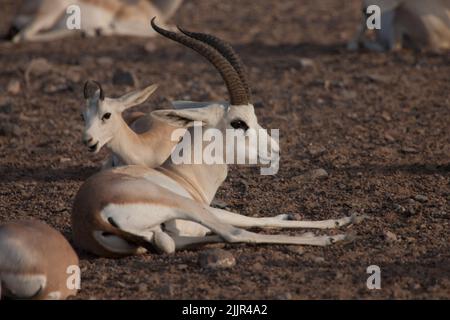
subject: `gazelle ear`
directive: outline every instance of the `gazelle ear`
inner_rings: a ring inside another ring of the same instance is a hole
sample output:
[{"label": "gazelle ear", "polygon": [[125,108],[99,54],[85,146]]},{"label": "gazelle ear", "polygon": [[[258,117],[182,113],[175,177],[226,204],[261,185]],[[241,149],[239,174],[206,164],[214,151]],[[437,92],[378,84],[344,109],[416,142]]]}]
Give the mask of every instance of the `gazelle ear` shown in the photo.
[{"label": "gazelle ear", "polygon": [[176,109],[160,110],[152,111],[151,115],[156,118],[173,126],[186,128],[194,125],[194,122],[199,122],[203,125],[210,125],[215,124],[223,115],[224,109],[221,105],[216,104],[205,107],[199,108],[190,108],[175,110]]},{"label": "gazelle ear", "polygon": [[119,111],[121,112],[131,107],[141,104],[147,100],[155,91],[158,87],[158,85],[157,84],[153,84],[143,89],[134,91],[126,94],[119,98],[115,99],[117,104],[118,104]]}]

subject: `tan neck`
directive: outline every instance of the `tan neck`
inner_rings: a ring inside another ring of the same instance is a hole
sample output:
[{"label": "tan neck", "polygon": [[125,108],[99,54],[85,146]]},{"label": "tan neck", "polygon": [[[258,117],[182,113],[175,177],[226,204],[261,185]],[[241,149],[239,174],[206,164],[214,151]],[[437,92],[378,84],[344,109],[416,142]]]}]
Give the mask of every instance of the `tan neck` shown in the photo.
[{"label": "tan neck", "polygon": [[124,163],[129,164],[142,164],[139,155],[142,145],[142,141],[141,137],[132,130],[125,122],[122,117],[119,117],[118,124],[116,130],[112,139],[107,143],[107,147]]},{"label": "tan neck", "polygon": [[178,141],[171,141],[172,132],[177,128],[159,120],[155,119],[149,115],[144,115],[137,118],[130,127],[123,118],[120,117],[116,130],[112,139],[108,142],[107,146],[120,160],[123,164],[134,165],[144,165],[153,168],[160,166],[169,156]]},{"label": "tan neck", "polygon": [[[163,172],[181,184],[186,190],[190,192],[195,199],[205,203],[210,204],[219,188],[226,178],[228,169],[226,164],[174,164],[170,156],[160,169]],[[191,152],[194,153],[194,133],[192,127],[188,131],[191,136]],[[205,146],[204,144],[202,151]]]}]

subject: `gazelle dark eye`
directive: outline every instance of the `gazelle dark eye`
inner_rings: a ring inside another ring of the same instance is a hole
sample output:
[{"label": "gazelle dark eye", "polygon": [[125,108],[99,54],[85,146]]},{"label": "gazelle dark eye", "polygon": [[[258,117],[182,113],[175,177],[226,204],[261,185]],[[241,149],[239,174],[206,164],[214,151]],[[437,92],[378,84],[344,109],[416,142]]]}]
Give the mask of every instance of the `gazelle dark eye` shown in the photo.
[{"label": "gazelle dark eye", "polygon": [[106,113],[102,116],[102,120],[107,120],[111,117],[111,113]]},{"label": "gazelle dark eye", "polygon": [[249,128],[247,124],[244,121],[240,120],[234,120],[229,124],[235,129],[244,129],[242,130],[247,131]]}]

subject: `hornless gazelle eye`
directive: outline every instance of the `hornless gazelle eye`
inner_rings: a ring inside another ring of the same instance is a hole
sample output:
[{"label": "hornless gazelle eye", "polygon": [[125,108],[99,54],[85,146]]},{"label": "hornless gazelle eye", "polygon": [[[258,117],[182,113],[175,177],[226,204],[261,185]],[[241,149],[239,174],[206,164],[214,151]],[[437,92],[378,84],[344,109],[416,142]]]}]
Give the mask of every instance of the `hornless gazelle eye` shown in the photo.
[{"label": "hornless gazelle eye", "polygon": [[111,117],[111,113],[106,113],[102,116],[102,120],[107,120]]},{"label": "hornless gazelle eye", "polygon": [[229,124],[235,129],[244,129],[242,130],[247,131],[249,128],[247,124],[244,121],[240,120],[234,120]]}]

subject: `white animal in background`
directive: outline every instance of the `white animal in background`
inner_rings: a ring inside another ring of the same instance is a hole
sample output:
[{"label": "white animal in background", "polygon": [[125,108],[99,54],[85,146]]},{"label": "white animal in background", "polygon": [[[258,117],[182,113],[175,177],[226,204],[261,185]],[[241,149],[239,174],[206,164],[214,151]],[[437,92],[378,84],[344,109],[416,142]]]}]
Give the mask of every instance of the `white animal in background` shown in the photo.
[{"label": "white animal in background", "polygon": [[[79,278],[78,257],[66,239],[56,230],[41,222],[32,220],[28,221],[13,222],[0,225],[0,298],[4,297],[16,299],[63,299],[76,294],[79,284]],[[70,279],[71,275],[75,278]]]},{"label": "white animal in background", "polygon": [[[450,49],[450,0],[364,0],[362,20],[357,33],[353,40],[348,45],[348,49],[355,50],[361,46],[370,50],[377,51],[395,50],[407,47],[417,49],[428,48],[432,50],[445,50]],[[366,24],[366,8],[371,5],[376,5],[380,7],[381,11],[381,29],[375,29],[375,40],[370,40],[366,38],[366,33],[367,29]]]},{"label": "white animal in background", "polygon": [[[325,246],[348,238],[343,234],[318,236],[312,235],[293,236],[260,234],[247,231],[241,228],[259,227],[292,228],[317,228],[321,229],[341,227],[355,221],[354,217],[346,217],[336,220],[312,221],[287,221],[289,215],[278,215],[274,217],[260,218],[247,217],[228,211],[211,207],[210,203],[218,189],[227,176],[227,164],[175,164],[170,157],[163,165],[155,169],[142,166],[126,166],[103,171],[92,176],[82,185],[75,198],[72,214],[72,227],[74,241],[81,247],[88,251],[101,256],[112,257],[142,253],[151,248],[167,253],[190,246],[211,242],[246,243],[269,243]],[[225,137],[225,130],[231,130],[246,141],[245,146],[240,146],[247,156],[254,150],[261,159],[278,161],[279,146],[265,130],[260,133],[268,142],[269,155],[253,144],[249,143],[249,135],[256,130],[262,129],[257,120],[245,77],[238,57],[228,44],[212,36],[182,30],[183,34],[171,32],[158,27],[152,19],[152,26],[159,33],[196,51],[211,62],[219,71],[227,86],[230,97],[230,103],[211,103],[192,108],[153,111],[152,115],[167,123],[188,130],[183,139],[191,139],[191,153],[197,147],[194,140],[194,122],[198,121],[202,123],[204,128],[203,133],[209,128],[219,129]],[[97,90],[96,97],[100,97],[100,90]],[[223,147],[228,143],[224,137]]]},{"label": "white animal in background", "polygon": [[128,93],[118,98],[111,98],[105,97],[103,89],[96,81],[89,81],[85,83],[84,94],[86,101],[86,106],[82,113],[85,126],[83,133],[83,143],[88,147],[89,151],[96,153],[105,145],[112,154],[103,166],[103,169],[123,165],[144,165],[152,168],[160,166],[170,155],[179,140],[171,140],[173,131],[178,128],[149,115],[141,113],[135,113],[124,119],[121,114],[129,108],[143,103],[157,89],[157,85],[152,85],[145,88]]},{"label": "white animal in background", "polygon": [[81,31],[87,36],[104,35],[117,35],[147,37],[151,37],[156,34],[148,29],[148,22],[151,17],[157,16],[163,21],[167,21],[175,12],[183,1],[180,0],[57,0],[25,0],[20,12],[13,22],[13,28],[20,32],[13,38],[13,42],[30,41],[49,41],[73,35],[77,30],[68,30],[67,23],[68,15],[66,10],[71,6],[75,5],[80,8]]}]

